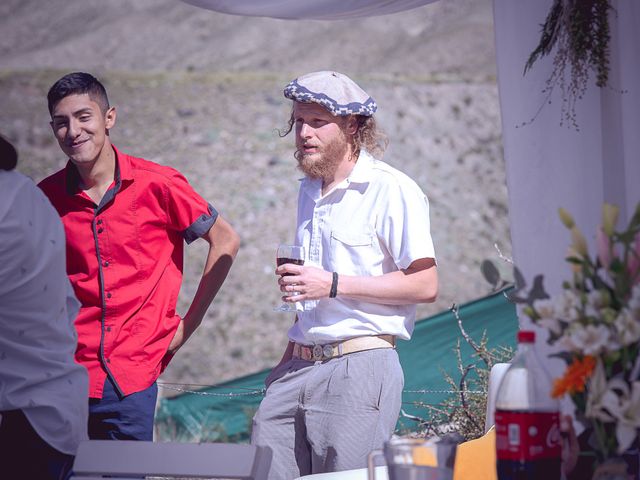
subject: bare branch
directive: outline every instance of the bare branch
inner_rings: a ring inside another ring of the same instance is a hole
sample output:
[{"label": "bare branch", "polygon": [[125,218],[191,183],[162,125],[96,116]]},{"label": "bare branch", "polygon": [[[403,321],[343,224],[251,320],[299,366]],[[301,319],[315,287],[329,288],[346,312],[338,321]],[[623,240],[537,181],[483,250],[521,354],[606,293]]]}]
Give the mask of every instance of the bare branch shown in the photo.
[{"label": "bare branch", "polygon": [[462,320],[459,314],[459,310],[458,306],[454,303],[450,309],[454,315],[457,321],[459,328],[464,339],[469,344],[485,363],[487,366],[491,366],[493,362],[490,356],[485,349],[483,349],[478,345],[474,341],[467,333],[463,326]]},{"label": "bare branch", "polygon": [[473,424],[474,428],[479,428],[479,426],[475,419],[470,413],[470,409],[468,405],[465,397],[466,387],[466,378],[469,372],[475,368],[473,365],[468,365],[465,369],[460,381],[459,388],[459,394],[461,402],[462,409],[469,421]]},{"label": "bare branch", "polygon": [[502,252],[497,243],[494,243],[494,247],[498,253],[499,258],[504,261],[512,265],[514,265],[514,263],[512,259],[508,257],[505,256]]}]

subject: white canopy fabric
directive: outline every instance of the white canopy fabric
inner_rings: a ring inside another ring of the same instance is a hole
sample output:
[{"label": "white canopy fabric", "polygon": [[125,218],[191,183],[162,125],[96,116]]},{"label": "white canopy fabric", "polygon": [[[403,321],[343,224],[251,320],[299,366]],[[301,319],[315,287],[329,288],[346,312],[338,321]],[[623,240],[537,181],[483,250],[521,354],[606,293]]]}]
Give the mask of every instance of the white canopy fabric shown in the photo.
[{"label": "white canopy fabric", "polygon": [[419,7],[431,3],[437,0],[283,0],[181,0],[186,3],[203,8],[223,13],[238,15],[271,17],[281,19],[343,20],[353,18],[391,14]]}]

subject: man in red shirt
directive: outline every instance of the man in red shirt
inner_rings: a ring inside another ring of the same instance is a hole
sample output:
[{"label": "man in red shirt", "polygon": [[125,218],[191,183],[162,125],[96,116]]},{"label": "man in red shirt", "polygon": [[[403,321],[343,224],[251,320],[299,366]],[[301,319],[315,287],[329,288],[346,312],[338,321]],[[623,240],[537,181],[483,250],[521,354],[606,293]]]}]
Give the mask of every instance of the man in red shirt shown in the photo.
[{"label": "man in red shirt", "polygon": [[[122,153],[110,141],[110,131],[116,122],[116,109],[110,105],[103,85],[89,73],[70,73],[59,80],[49,89],[48,100],[52,129],[61,149],[69,158],[66,167],[42,181],[39,185],[57,210],[65,227],[67,247],[67,273],[82,306],[75,323],[78,335],[76,360],[87,368],[89,375],[89,437],[96,439],[128,439],[151,440],[157,389],[156,380],[176,352],[194,332],[226,277],[239,247],[239,237],[231,226],[190,185],[177,170]],[[209,251],[200,283],[190,307],[182,319],[175,310],[182,279],[184,241],[189,243],[201,237],[209,243]]]}]

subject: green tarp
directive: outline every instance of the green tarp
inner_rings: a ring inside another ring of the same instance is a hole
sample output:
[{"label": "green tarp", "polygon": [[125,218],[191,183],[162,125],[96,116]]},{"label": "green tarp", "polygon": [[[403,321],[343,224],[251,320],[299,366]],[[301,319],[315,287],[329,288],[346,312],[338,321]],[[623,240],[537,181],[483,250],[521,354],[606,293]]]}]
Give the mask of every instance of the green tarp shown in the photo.
[{"label": "green tarp", "polygon": [[[156,416],[156,431],[159,440],[247,442],[249,438],[252,417],[262,398],[263,383],[269,369],[213,386],[183,393],[174,397],[161,399]],[[405,375],[405,386],[403,394],[403,410],[406,414],[424,418],[427,410],[418,404],[437,404],[447,397],[450,388],[444,379],[443,370],[455,378],[461,377],[457,370],[456,343],[460,339],[463,362],[471,361],[472,349],[462,338],[455,316],[451,311],[445,311],[417,322],[411,341],[400,341],[397,347]],[[514,305],[506,299],[503,291],[460,306],[459,312],[466,332],[478,342],[486,331],[489,349],[496,346],[515,346],[515,338],[518,324]],[[412,429],[416,423],[402,415],[397,425],[400,430]]]}]

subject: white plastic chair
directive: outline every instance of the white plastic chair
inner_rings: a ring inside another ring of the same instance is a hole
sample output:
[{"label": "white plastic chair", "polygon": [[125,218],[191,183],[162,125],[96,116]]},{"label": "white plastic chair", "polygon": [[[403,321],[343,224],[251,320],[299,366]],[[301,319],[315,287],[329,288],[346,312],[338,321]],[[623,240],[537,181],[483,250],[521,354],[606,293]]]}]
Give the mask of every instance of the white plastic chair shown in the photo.
[{"label": "white plastic chair", "polygon": [[159,443],[146,441],[98,440],[91,440],[80,443],[74,462],[72,480],[92,480],[106,476],[114,477],[118,479],[149,476],[158,476],[198,478],[210,478],[215,477],[229,479],[258,480],[266,480],[272,459],[271,448],[240,444],[214,443]]}]

